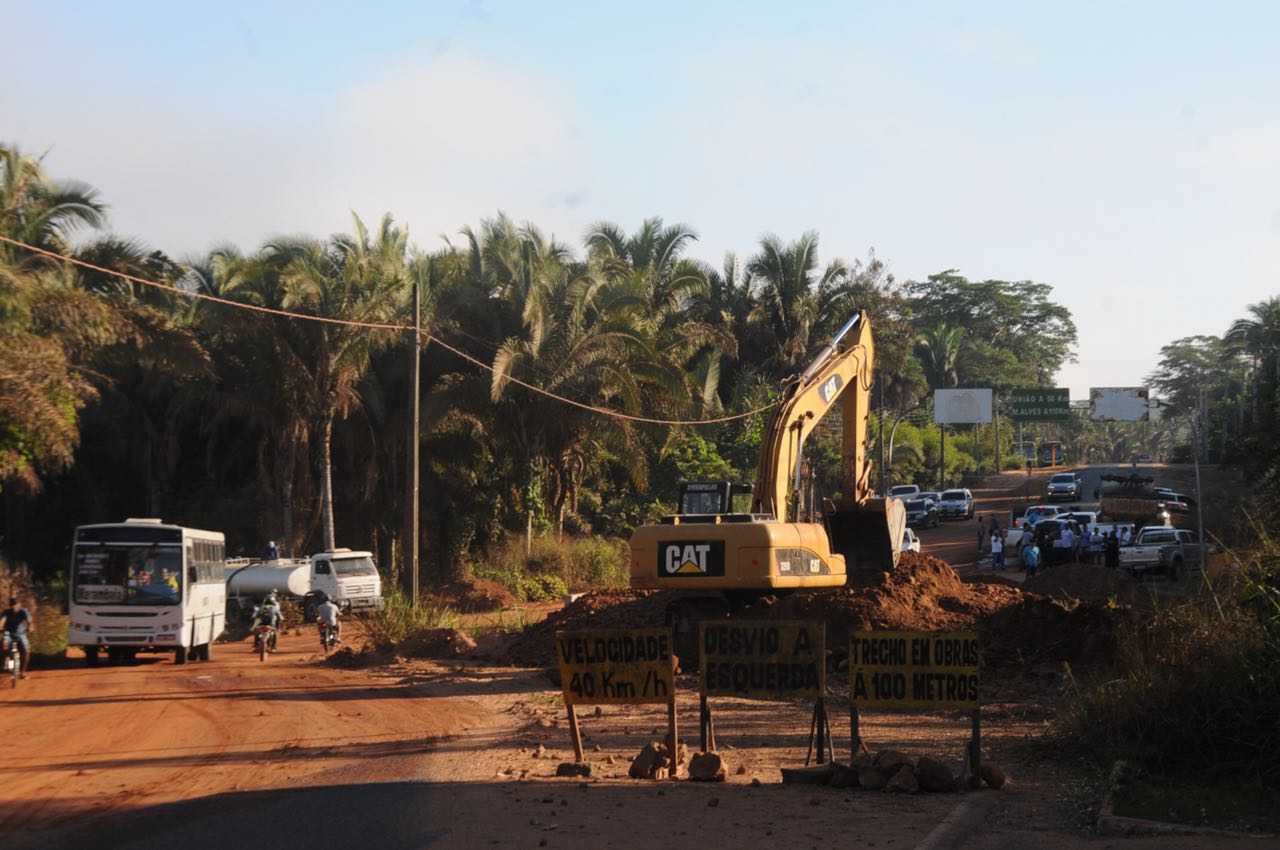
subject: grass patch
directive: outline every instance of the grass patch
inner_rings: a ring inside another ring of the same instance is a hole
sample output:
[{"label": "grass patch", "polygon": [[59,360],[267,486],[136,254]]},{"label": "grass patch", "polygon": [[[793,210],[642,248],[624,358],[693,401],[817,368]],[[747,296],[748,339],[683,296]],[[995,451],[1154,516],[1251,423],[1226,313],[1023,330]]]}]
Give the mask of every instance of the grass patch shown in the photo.
[{"label": "grass patch", "polygon": [[409,637],[423,631],[440,628],[457,629],[461,620],[459,613],[446,605],[424,601],[415,610],[409,598],[398,589],[392,589],[385,597],[384,609],[358,615],[360,623],[371,642],[378,649],[393,648]]},{"label": "grass patch", "polygon": [[1280,832],[1280,789],[1266,786],[1256,780],[1243,782],[1224,780],[1208,783],[1191,780],[1171,780],[1145,776],[1124,781],[1117,789],[1114,797],[1114,810],[1117,815],[1236,831],[1275,833]]},{"label": "grass patch", "polygon": [[557,599],[568,593],[628,586],[630,579],[628,545],[624,540],[596,537],[558,539],[538,538],[534,542],[530,552],[526,557],[524,541],[515,539],[471,565],[471,577],[491,580],[503,585],[517,598],[526,601],[544,601]]}]

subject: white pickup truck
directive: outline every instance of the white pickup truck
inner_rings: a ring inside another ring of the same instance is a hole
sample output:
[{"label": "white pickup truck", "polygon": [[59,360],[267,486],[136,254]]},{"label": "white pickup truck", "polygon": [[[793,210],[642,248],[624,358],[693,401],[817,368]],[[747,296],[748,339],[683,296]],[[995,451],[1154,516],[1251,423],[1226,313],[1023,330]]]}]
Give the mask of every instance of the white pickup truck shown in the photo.
[{"label": "white pickup truck", "polygon": [[1199,564],[1201,545],[1194,531],[1164,526],[1147,526],[1140,530],[1134,541],[1120,548],[1119,556],[1121,569],[1126,569],[1139,577],[1150,571],[1157,571],[1174,580],[1181,579],[1188,566],[1195,566]]}]

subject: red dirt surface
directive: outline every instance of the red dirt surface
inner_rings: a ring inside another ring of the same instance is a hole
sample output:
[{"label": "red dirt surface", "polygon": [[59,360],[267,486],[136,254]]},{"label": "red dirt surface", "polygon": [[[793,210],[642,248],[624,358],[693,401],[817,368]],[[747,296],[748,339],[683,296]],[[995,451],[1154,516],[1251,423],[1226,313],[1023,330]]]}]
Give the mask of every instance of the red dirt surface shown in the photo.
[{"label": "red dirt surface", "polygon": [[452,583],[439,589],[433,597],[464,613],[489,612],[510,609],[516,605],[517,600],[505,587],[495,581],[483,579],[468,579]]}]

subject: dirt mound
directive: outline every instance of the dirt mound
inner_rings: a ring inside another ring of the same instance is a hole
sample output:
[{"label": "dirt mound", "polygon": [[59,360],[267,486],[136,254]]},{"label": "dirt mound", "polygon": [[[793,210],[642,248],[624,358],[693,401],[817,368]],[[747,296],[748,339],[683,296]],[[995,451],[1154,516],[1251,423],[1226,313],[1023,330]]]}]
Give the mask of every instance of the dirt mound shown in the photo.
[{"label": "dirt mound", "polygon": [[451,583],[439,589],[434,596],[454,608],[465,613],[488,612],[508,609],[516,605],[517,600],[504,586],[492,580],[480,579],[468,579]]},{"label": "dirt mound", "polygon": [[[869,629],[938,631],[975,629],[981,634],[987,663],[996,666],[1032,661],[1068,661],[1090,663],[1105,660],[1114,645],[1119,612],[1086,602],[1067,604],[1028,592],[1010,580],[964,581],[948,563],[928,555],[904,552],[896,569],[889,573],[856,573],[845,587],[764,597],[735,614],[734,618],[823,620],[827,626],[827,647],[837,659],[845,656],[850,632]],[[680,595],[670,591],[611,590],[589,593],[525,631],[510,648],[508,662],[539,667],[554,664],[554,634],[557,629],[650,627],[663,625],[666,606]]]},{"label": "dirt mound", "polygon": [[664,626],[666,605],[677,595],[668,591],[612,589],[589,592],[525,630],[508,650],[507,659],[512,664],[532,666],[546,666],[554,663],[554,637],[557,630],[600,628],[634,628]]},{"label": "dirt mound", "polygon": [[476,648],[476,642],[470,635],[456,629],[438,628],[425,630],[417,633],[396,645],[395,654],[407,658],[452,658],[466,654]]},{"label": "dirt mound", "polygon": [[949,564],[931,556],[911,552],[903,554],[896,569],[889,573],[858,573],[850,576],[848,586],[837,589],[799,593],[783,597],[768,597],[749,607],[742,615],[784,619],[821,619],[827,622],[827,647],[842,656],[851,632],[870,629],[915,630],[952,630],[967,629],[986,616],[1021,599],[1021,591],[1012,586],[966,584]]},{"label": "dirt mound", "polygon": [[1112,600],[1124,604],[1133,604],[1139,600],[1138,589],[1134,582],[1117,575],[1116,571],[1102,566],[1078,564],[1068,564],[1046,570],[1027,580],[1022,587],[1027,591],[1062,600],[1079,600],[1103,606]]}]

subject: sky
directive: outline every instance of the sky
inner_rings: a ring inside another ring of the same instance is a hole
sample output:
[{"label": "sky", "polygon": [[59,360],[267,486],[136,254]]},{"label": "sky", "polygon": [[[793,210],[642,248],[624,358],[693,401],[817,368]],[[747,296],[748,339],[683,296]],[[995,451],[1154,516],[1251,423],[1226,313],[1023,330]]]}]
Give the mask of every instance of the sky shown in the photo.
[{"label": "sky", "polygon": [[277,234],[349,232],[352,212],[371,223],[388,211],[428,250],[500,211],[578,247],[590,224],[610,220],[633,232],[649,215],[690,225],[700,237],[689,253],[718,266],[728,251],[745,259],[768,232],[790,240],[811,229],[819,233],[822,260],[880,258],[902,282],[952,268],[970,278],[1047,282],[1079,327],[1078,358],[1057,377],[1079,399],[1093,386],[1141,386],[1164,345],[1185,335],[1222,333],[1254,303],[1280,293],[1280,6],[1271,2],[982,3],[874,2],[504,2],[488,0],[356,4],[232,2],[214,4],[0,0],[6,47],[0,54],[0,139],[40,156],[55,177],[80,179],[101,190],[114,231],[183,258],[230,242],[249,252]]}]

